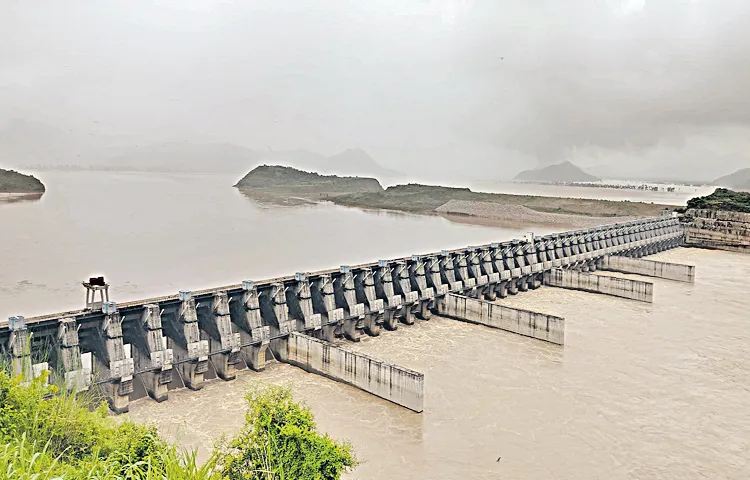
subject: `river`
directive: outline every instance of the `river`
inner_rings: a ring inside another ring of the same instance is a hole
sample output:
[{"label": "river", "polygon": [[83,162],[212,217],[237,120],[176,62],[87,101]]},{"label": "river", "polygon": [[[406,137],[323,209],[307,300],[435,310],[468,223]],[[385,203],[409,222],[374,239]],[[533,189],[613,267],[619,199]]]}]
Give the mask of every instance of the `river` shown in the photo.
[{"label": "river", "polygon": [[[423,216],[392,212],[365,211],[326,203],[305,206],[283,207],[256,203],[231,187],[238,179],[230,175],[209,175],[47,171],[40,174],[49,191],[38,201],[0,202],[0,260],[0,319],[12,315],[30,316],[84,307],[84,291],[80,282],[94,275],[104,275],[110,284],[112,301],[124,301],[241,282],[244,278],[254,280],[359,263],[487,243],[521,236],[525,228],[500,228],[456,223],[437,216]],[[536,226],[532,230],[540,235],[552,231]]]},{"label": "river", "polygon": [[[737,253],[679,249],[657,255],[658,259],[697,265],[695,285],[656,280],[654,304],[544,287],[503,301],[509,305],[566,317],[566,345],[562,347],[479,326],[438,318],[364,340],[351,348],[425,373],[425,411],[420,415],[360,391],[287,365],[271,363],[264,373],[243,371],[234,382],[211,381],[202,391],[172,390],[169,401],[159,404],[145,398],[132,403],[128,419],[156,424],[164,435],[206,455],[216,437],[236,432],[241,424],[246,389],[265,382],[289,385],[315,412],[321,430],[351,441],[362,464],[346,479],[744,479],[750,478],[750,367],[749,298],[750,257]],[[85,173],[60,173],[45,178],[50,190],[40,201],[0,204],[0,225],[3,229],[0,303],[4,312],[27,315],[80,306],[84,296],[77,282],[94,272],[108,276],[115,301],[311,269],[512,238],[522,231],[455,224],[441,218],[367,212],[328,205],[282,208],[257,205],[227,186],[234,179],[223,177]]]}]

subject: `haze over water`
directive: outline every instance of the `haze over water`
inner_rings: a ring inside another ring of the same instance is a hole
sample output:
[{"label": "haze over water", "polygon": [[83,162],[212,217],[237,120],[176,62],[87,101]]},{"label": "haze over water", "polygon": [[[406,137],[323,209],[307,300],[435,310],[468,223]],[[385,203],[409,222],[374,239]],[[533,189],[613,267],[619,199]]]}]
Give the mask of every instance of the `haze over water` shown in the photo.
[{"label": "haze over water", "polygon": [[[0,203],[0,260],[0,319],[12,315],[30,316],[84,307],[84,292],[80,282],[92,275],[104,275],[111,285],[110,292],[113,301],[124,301],[176,293],[180,289],[194,290],[238,283],[244,279],[259,280],[278,276],[374,261],[517,238],[529,230],[516,227],[504,229],[454,223],[437,216],[419,216],[399,213],[364,211],[326,203],[312,206],[282,207],[255,203],[231,187],[238,179],[229,175],[207,175],[85,172],[44,172],[43,177],[49,191],[37,202]],[[552,230],[537,227],[532,230],[539,235]]]}]

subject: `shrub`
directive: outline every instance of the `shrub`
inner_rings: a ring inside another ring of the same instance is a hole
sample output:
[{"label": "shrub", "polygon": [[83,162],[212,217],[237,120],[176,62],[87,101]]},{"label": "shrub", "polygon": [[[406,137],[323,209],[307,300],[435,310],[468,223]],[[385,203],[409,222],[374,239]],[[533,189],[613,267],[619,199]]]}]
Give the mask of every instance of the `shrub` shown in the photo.
[{"label": "shrub", "polygon": [[182,451],[160,439],[155,428],[115,420],[108,415],[106,404],[96,402],[91,395],[71,395],[47,384],[46,374],[25,384],[20,376],[11,377],[0,368],[0,480],[261,480],[338,480],[341,474],[357,464],[349,443],[340,443],[318,432],[313,415],[309,409],[293,401],[290,390],[279,387],[270,387],[252,392],[246,397],[249,403],[245,426],[237,436],[215,452],[206,464],[199,465],[194,451]]},{"label": "shrub", "polygon": [[349,444],[336,442],[327,435],[318,433],[312,412],[306,407],[294,402],[290,390],[281,387],[271,386],[250,392],[246,397],[249,404],[245,425],[241,432],[223,448],[219,456],[219,461],[224,478],[231,480],[336,480],[346,471],[358,464]]}]

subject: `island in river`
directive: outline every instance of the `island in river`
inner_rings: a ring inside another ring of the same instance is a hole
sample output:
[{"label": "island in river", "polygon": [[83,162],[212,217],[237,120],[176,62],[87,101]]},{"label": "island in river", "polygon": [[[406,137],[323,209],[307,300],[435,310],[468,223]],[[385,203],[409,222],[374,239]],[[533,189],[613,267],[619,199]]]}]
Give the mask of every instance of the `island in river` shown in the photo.
[{"label": "island in river", "polygon": [[369,209],[381,209],[423,214],[443,215],[453,219],[482,223],[505,224],[541,224],[580,228],[657,215],[673,208],[666,205],[636,202],[502,194],[475,192],[467,188],[460,188],[414,184],[392,186],[384,189],[375,178],[326,176],[287,167],[263,165],[254,169],[235,185],[244,194],[257,200],[283,204],[295,204],[322,201],[329,201],[339,205]]},{"label": "island in river", "polygon": [[0,168],[0,199],[7,199],[12,200],[32,197],[39,198],[45,191],[45,187],[40,180],[31,175],[23,174],[13,170],[7,170]]}]

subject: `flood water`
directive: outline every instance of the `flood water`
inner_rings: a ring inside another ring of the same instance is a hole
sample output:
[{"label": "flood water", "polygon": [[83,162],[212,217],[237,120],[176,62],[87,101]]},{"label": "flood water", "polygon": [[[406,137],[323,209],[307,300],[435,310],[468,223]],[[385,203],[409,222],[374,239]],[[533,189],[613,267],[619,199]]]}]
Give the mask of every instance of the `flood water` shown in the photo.
[{"label": "flood water", "polygon": [[[128,419],[156,424],[164,435],[199,451],[204,459],[218,435],[235,433],[242,424],[245,392],[254,385],[268,382],[287,385],[314,410],[321,430],[351,441],[362,463],[347,479],[750,479],[750,332],[750,256],[735,253],[680,249],[656,255],[661,260],[697,265],[695,285],[655,280],[654,304],[544,287],[506,300],[504,304],[566,317],[565,347],[483,327],[437,318],[346,346],[425,373],[425,412],[417,414],[351,387],[274,362],[262,373],[243,371],[234,382],[211,381],[202,391],[173,390],[167,403],[158,404],[146,398],[133,402]],[[94,272],[108,275],[115,300],[128,299],[325,267],[518,237],[519,231],[455,224],[440,218],[366,212],[327,205],[287,208],[263,207],[224,187],[235,179],[220,177],[67,173],[45,179],[50,189],[40,202],[0,204],[1,239],[0,311],[26,315],[82,306],[83,296],[78,282]]]},{"label": "flood water", "polygon": [[174,391],[163,405],[143,398],[132,405],[129,418],[157,425],[168,437],[200,450],[204,459],[217,436],[236,432],[241,425],[244,393],[253,386],[267,382],[286,385],[312,408],[322,431],[351,441],[363,463],[346,478],[355,479],[745,479],[750,478],[750,332],[750,300],[747,295],[750,259],[742,254],[681,249],[656,255],[659,260],[697,264],[697,282],[692,285],[656,279],[654,305],[599,295],[545,287],[510,299],[505,304],[561,316],[566,319],[566,345],[562,347],[497,330],[438,318],[347,346],[425,373],[424,413],[417,414],[366,393],[287,365],[273,364],[263,373],[244,371],[234,382],[213,382],[199,392]]}]

